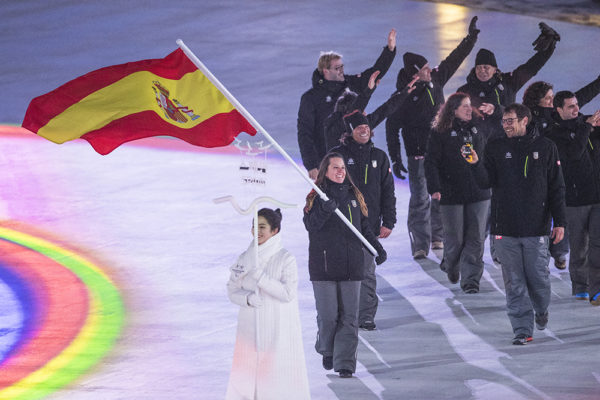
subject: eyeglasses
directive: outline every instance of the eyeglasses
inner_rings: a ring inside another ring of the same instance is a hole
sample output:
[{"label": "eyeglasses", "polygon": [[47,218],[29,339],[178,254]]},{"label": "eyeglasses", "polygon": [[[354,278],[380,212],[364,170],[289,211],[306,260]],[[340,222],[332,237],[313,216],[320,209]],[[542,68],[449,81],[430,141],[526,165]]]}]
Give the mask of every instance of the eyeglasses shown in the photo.
[{"label": "eyeglasses", "polygon": [[515,121],[519,121],[521,119],[517,118],[508,118],[506,119],[502,119],[501,121],[503,125],[512,125]]}]

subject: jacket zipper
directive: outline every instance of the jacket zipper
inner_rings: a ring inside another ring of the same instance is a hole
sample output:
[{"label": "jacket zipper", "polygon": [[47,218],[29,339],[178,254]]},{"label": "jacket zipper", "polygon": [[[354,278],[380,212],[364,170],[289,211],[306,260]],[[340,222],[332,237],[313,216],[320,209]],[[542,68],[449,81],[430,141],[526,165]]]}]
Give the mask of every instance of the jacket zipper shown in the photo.
[{"label": "jacket zipper", "polygon": [[328,273],[328,268],[327,261],[326,250],[323,251],[324,255],[324,264],[325,272]]}]

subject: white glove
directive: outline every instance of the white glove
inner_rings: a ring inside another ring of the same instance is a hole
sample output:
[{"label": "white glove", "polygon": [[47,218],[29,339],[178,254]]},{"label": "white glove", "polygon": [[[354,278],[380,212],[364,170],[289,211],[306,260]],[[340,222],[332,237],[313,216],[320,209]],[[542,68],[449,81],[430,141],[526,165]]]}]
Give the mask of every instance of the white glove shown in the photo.
[{"label": "white glove", "polygon": [[257,280],[252,273],[248,273],[243,277],[242,282],[242,288],[245,290],[251,291],[255,291],[257,287]]},{"label": "white glove", "polygon": [[248,295],[247,300],[248,305],[255,308],[260,308],[263,304],[263,300],[261,296],[256,294],[257,293],[252,293]]}]

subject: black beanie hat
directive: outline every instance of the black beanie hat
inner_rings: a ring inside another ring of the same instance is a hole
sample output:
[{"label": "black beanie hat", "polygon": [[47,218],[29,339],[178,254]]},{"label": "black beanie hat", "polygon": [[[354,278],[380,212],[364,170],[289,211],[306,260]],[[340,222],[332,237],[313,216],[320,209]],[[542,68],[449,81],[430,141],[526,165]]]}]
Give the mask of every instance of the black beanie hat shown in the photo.
[{"label": "black beanie hat", "polygon": [[427,59],[420,55],[414,53],[406,52],[403,56],[404,68],[407,74],[412,75],[416,74],[424,65],[428,63]]},{"label": "black beanie hat", "polygon": [[489,50],[483,48],[481,49],[480,49],[476,56],[475,65],[490,65],[497,68],[496,58],[495,57],[494,53]]},{"label": "black beanie hat", "polygon": [[368,120],[361,110],[356,109],[343,117],[348,133],[352,133],[355,128],[361,125],[365,125],[369,126]]}]

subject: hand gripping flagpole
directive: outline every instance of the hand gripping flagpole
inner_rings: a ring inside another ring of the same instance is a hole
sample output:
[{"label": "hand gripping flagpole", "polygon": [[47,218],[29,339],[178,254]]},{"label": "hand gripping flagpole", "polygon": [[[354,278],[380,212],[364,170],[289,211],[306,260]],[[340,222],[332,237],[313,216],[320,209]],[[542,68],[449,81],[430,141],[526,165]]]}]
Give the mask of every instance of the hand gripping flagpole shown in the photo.
[{"label": "hand gripping flagpole", "polygon": [[[255,129],[264,135],[275,148],[298,172],[312,187],[325,202],[329,200],[327,196],[294,161],[287,153],[255,119],[243,106],[208,69],[194,54],[184,43],[180,38],[176,42],[186,55],[205,75],[249,122]],[[352,224],[343,214],[340,210],[336,208],[335,212],[338,216],[362,242],[373,255],[377,256],[378,254],[376,250]]]}]

